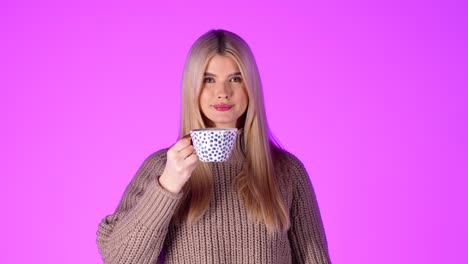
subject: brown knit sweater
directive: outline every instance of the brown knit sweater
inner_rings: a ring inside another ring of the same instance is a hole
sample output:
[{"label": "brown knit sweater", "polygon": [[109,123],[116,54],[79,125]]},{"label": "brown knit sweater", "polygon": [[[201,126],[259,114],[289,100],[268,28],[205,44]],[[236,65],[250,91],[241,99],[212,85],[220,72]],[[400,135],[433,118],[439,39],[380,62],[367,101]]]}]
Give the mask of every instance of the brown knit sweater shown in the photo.
[{"label": "brown knit sweater", "polygon": [[156,152],[147,158],[127,188],[117,209],[113,214],[104,218],[98,228],[97,241],[100,252],[105,262],[109,264],[126,263],[132,264],[143,263],[177,263],[282,263],[330,263],[326,239],[315,195],[307,173],[299,160],[289,153],[284,153],[284,158],[275,163],[276,171],[281,176],[280,188],[290,212],[291,228],[287,231],[277,231],[272,235],[267,233],[266,227],[262,224],[249,221],[246,209],[233,184],[234,177],[240,173],[245,157],[243,153],[242,139],[239,135],[234,151],[228,161],[220,163],[210,163],[214,179],[214,197],[210,207],[200,221],[191,225],[184,223],[177,225],[172,223],[171,220],[181,195],[168,192],[159,185],[158,176],[164,171],[167,149]]}]

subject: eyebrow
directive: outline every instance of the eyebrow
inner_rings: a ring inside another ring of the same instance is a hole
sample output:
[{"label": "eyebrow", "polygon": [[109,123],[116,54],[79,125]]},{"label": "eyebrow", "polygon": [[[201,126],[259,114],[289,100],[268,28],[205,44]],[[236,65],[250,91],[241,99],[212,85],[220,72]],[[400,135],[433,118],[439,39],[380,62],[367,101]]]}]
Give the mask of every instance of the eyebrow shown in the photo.
[{"label": "eyebrow", "polygon": [[[204,76],[217,77],[217,75],[209,72],[205,72],[204,75]],[[241,75],[241,72],[235,72],[237,73],[233,73],[228,76],[229,77],[240,75]]]}]

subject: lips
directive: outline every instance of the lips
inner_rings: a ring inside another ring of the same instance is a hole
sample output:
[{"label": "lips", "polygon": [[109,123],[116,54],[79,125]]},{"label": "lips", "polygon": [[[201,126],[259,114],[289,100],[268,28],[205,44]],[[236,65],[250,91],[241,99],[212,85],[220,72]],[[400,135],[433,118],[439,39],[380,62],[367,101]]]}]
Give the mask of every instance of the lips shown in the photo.
[{"label": "lips", "polygon": [[230,110],[233,106],[234,105],[224,104],[215,104],[217,105],[213,105],[213,108],[217,110],[218,111],[226,111]]}]

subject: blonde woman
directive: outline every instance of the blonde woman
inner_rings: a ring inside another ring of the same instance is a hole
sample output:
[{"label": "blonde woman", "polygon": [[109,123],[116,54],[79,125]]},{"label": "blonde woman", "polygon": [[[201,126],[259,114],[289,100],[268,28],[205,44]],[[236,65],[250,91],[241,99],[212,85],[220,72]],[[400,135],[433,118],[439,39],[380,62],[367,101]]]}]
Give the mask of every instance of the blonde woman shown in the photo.
[{"label": "blonde woman", "polygon": [[[314,192],[306,171],[299,160],[279,147],[270,137],[264,108],[262,87],[254,56],[245,41],[235,34],[224,30],[212,30],[200,37],[190,49],[183,73],[180,140],[168,149],[160,150],[147,158],[127,188],[114,214],[105,217],[98,227],[97,238],[98,247],[105,263],[232,263],[330,263],[324,229]],[[187,135],[191,130],[205,127],[238,128],[239,132],[233,152],[227,161],[214,163],[200,162]]]}]

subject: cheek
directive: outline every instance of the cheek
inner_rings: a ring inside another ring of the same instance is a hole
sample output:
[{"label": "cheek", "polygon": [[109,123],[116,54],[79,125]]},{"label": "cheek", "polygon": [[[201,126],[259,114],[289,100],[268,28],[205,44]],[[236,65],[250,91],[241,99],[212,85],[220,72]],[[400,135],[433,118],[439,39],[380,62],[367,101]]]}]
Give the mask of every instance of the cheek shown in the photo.
[{"label": "cheek", "polygon": [[244,108],[245,108],[244,111],[248,106],[249,102],[249,98],[245,90],[244,89],[242,100],[243,98]]},{"label": "cheek", "polygon": [[208,96],[206,91],[202,91],[200,94],[199,99],[199,103],[200,105],[204,105],[206,104],[208,100]]},{"label": "cheek", "polygon": [[204,113],[208,110],[209,106],[209,99],[208,101],[209,96],[205,93],[202,92],[200,95],[199,100],[199,104],[200,110]]}]

